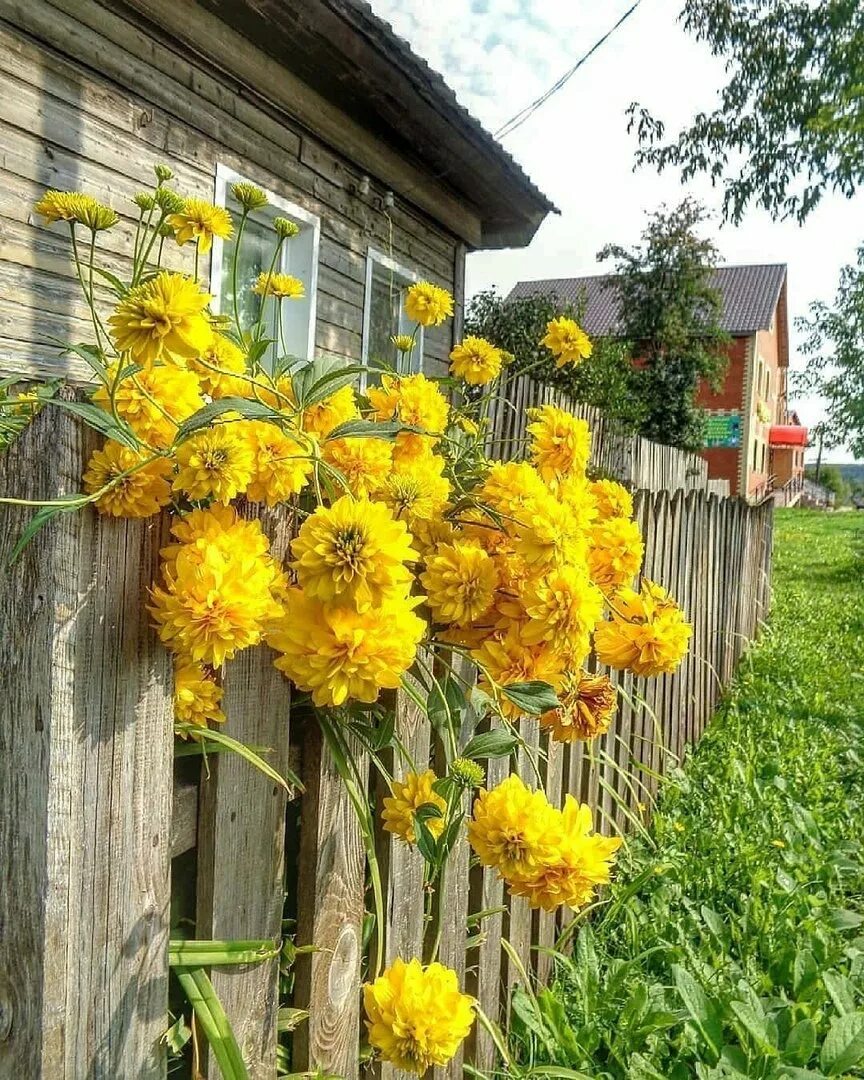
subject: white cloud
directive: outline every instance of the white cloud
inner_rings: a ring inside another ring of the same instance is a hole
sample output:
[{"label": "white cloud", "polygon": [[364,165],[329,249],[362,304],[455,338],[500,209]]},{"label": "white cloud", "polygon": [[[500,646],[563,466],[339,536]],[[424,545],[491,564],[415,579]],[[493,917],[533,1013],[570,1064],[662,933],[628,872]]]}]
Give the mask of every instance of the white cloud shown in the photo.
[{"label": "white cloud", "polygon": [[[639,8],[553,98],[504,142],[507,149],[563,212],[548,218],[527,250],[474,253],[468,260],[467,281],[469,293],[494,284],[506,292],[516,280],[597,272],[596,253],[608,240],[628,244],[637,240],[646,212],[665,202],[673,205],[685,194],[676,175],[633,170],[634,137],[626,133],[625,109],[633,99],[647,106],[675,131],[700,108],[709,108],[723,79],[722,64],[683,31],[676,21],[684,0],[643,0]],[[544,91],[609,29],[633,0],[374,0],[373,7],[446,79],[464,105],[492,131]],[[856,245],[864,239],[860,197],[855,203],[829,196],[802,228],[791,222],[772,222],[763,212],[751,211],[738,229],[715,221],[712,230],[725,262],[788,262],[791,317],[805,313],[811,299],[832,297],[841,265],[854,260]],[[685,189],[719,211],[720,194],[702,177]],[[817,401],[802,402],[802,420],[812,425],[823,415]],[[792,332],[793,367],[802,363],[795,355],[798,334]]]}]

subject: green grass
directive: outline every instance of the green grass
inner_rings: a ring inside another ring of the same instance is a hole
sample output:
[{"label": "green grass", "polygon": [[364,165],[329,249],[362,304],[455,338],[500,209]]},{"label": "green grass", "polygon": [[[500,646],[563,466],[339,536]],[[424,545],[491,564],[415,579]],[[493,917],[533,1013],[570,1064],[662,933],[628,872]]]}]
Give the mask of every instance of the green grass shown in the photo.
[{"label": "green grass", "polygon": [[694,754],[666,783],[650,832],[654,843],[636,840],[622,857],[608,904],[580,934],[572,962],[559,962],[558,983],[535,1004],[524,994],[514,1002],[514,1030],[524,1064],[550,1062],[598,1078],[649,1080],[853,1077],[864,1076],[864,773],[864,514],[825,515],[804,511],[780,511],[777,516],[773,612],[768,629],[743,662],[732,689]]}]

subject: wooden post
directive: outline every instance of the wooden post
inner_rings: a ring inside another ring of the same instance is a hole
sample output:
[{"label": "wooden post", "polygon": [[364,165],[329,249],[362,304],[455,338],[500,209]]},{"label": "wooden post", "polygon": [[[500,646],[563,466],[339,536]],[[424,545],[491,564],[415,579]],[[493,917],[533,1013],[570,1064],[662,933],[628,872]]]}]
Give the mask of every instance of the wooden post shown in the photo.
[{"label": "wooden post", "polygon": [[[169,656],[148,625],[145,592],[156,576],[163,524],[160,519],[138,522],[99,518],[92,509],[57,517],[34,538],[12,570],[7,565],[11,550],[34,509],[4,507],[0,557],[4,569],[0,584],[0,860],[5,878],[0,894],[0,1075],[52,1080],[164,1077],[166,1048],[158,1042],[167,1025],[170,846],[173,739]],[[79,491],[85,462],[98,440],[75,418],[48,405],[13,446],[0,455],[0,494],[34,500],[53,499]]]}]

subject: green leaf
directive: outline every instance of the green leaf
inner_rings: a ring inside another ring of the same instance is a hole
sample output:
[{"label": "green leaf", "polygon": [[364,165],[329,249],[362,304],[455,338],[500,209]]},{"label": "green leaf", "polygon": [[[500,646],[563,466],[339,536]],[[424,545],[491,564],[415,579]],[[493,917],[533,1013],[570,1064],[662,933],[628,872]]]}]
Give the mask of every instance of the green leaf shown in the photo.
[{"label": "green leaf", "polygon": [[415,823],[415,834],[418,849],[425,860],[429,863],[435,865],[437,858],[437,845],[434,837],[423,819],[415,813],[414,817]]},{"label": "green leaf", "polygon": [[676,988],[684,1004],[690,1019],[716,1063],[721,1053],[723,1032],[722,1025],[718,1019],[716,1006],[709,999],[702,988],[689,972],[679,965],[673,965],[672,970]]},{"label": "green leaf", "polygon": [[764,1016],[760,1015],[750,1004],[739,1001],[730,1001],[730,1008],[757,1048],[761,1053],[772,1055],[776,1053],[776,1049],[770,1039]]},{"label": "green leaf", "polygon": [[426,708],[428,718],[432,726],[439,731],[444,729],[450,724],[450,712],[441,684],[436,681],[432,686],[427,697]]},{"label": "green leaf", "polygon": [[84,361],[99,377],[103,383],[110,383],[110,378],[102,351],[93,345],[83,343],[73,344],[54,338],[48,338],[61,348],[63,353],[72,353]]},{"label": "green leaf", "polygon": [[328,434],[326,441],[331,441],[344,438],[374,438],[392,441],[398,433],[406,429],[405,425],[396,421],[369,421],[361,419],[347,421],[339,425]]},{"label": "green leaf", "polygon": [[443,814],[441,808],[433,803],[424,803],[415,808],[413,815],[416,820],[427,821],[431,819],[443,819]]},{"label": "green leaf", "polygon": [[520,683],[512,683],[501,687],[502,693],[525,714],[535,716],[557,708],[560,704],[554,689],[550,684],[542,681],[533,680]]},{"label": "green leaf", "polygon": [[846,976],[832,970],[823,973],[823,982],[826,990],[837,1012],[842,1015],[855,1011],[855,986]]},{"label": "green leaf", "polygon": [[200,968],[186,968],[178,967],[173,969],[185,993],[222,1073],[223,1080],[248,1080],[248,1075],[237,1041],[220,1001],[206,973]]},{"label": "green leaf", "polygon": [[805,1018],[794,1025],[789,1032],[783,1051],[783,1057],[789,1064],[797,1066],[806,1066],[815,1052],[817,1034],[814,1022],[809,1018]]},{"label": "green leaf", "polygon": [[197,738],[213,742],[225,749],[233,751],[243,758],[269,778],[284,788],[291,798],[295,798],[295,792],[304,792],[305,788],[300,779],[291,769],[285,768],[287,779],[248,746],[215,728],[205,728],[198,725],[177,723],[174,732],[185,735],[193,735]]},{"label": "green leaf", "polygon": [[46,403],[71,413],[83,419],[87,425],[101,433],[107,438],[118,442],[134,450],[138,449],[140,444],[132,429],[125,423],[118,424],[111,414],[96,406],[88,403],[75,401],[68,401],[61,398],[52,398]]},{"label": "green leaf", "polygon": [[819,975],[819,969],[813,953],[808,949],[801,949],[796,952],[793,968],[793,991],[797,1000],[806,1000],[818,983]]},{"label": "green leaf", "polygon": [[200,409],[180,425],[177,437],[179,441],[197,431],[210,426],[215,419],[226,413],[235,412],[247,419],[284,420],[284,416],[270,407],[256,400],[236,397],[227,397],[209,403]]},{"label": "green leaf", "polygon": [[123,299],[126,295],[128,291],[127,287],[117,276],[101,267],[93,266],[94,271],[102,277],[108,282],[118,298]]},{"label": "green leaf", "polygon": [[287,1007],[283,1007],[278,1010],[277,1019],[277,1032],[289,1032],[293,1031],[303,1022],[309,1018],[309,1010]]},{"label": "green leaf", "polygon": [[864,1012],[855,1012],[836,1017],[832,1021],[822,1046],[820,1057],[820,1067],[829,1076],[837,1076],[849,1071],[864,1059]]},{"label": "green leaf", "polygon": [[854,911],[843,909],[836,909],[830,913],[829,918],[831,925],[838,931],[845,931],[859,928],[864,922],[864,915]]},{"label": "green leaf", "polygon": [[186,1044],[191,1037],[191,1030],[185,1022],[185,1018],[181,1015],[162,1035],[160,1041],[166,1044],[171,1055],[179,1055]]},{"label": "green leaf", "polygon": [[[75,507],[57,506],[41,506],[35,513],[21,533],[9,556],[8,565],[14,565],[26,547],[40,529],[54,518],[63,513],[74,512]],[[76,496],[82,498],[86,496]]]},{"label": "green leaf", "polygon": [[463,749],[462,756],[473,760],[485,758],[496,758],[509,756],[514,750],[518,744],[518,738],[511,730],[502,727],[475,735]]},{"label": "green leaf", "polygon": [[293,392],[298,408],[304,409],[322,401],[343,387],[357,382],[363,367],[355,365],[346,365],[340,360],[332,358],[318,358],[305,364],[292,374],[291,379]]},{"label": "green leaf", "polygon": [[277,957],[281,951],[281,943],[275,943],[271,940],[240,940],[232,941],[176,939],[169,942],[169,967],[181,966],[186,968],[255,964]]}]

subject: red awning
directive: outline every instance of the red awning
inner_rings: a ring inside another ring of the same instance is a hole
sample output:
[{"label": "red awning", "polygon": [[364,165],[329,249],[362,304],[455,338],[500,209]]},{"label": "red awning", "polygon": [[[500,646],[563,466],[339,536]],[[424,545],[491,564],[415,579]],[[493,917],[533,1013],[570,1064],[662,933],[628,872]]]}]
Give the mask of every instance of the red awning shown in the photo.
[{"label": "red awning", "polygon": [[807,447],[808,428],[798,425],[772,425],[769,430],[769,445],[773,447]]}]

